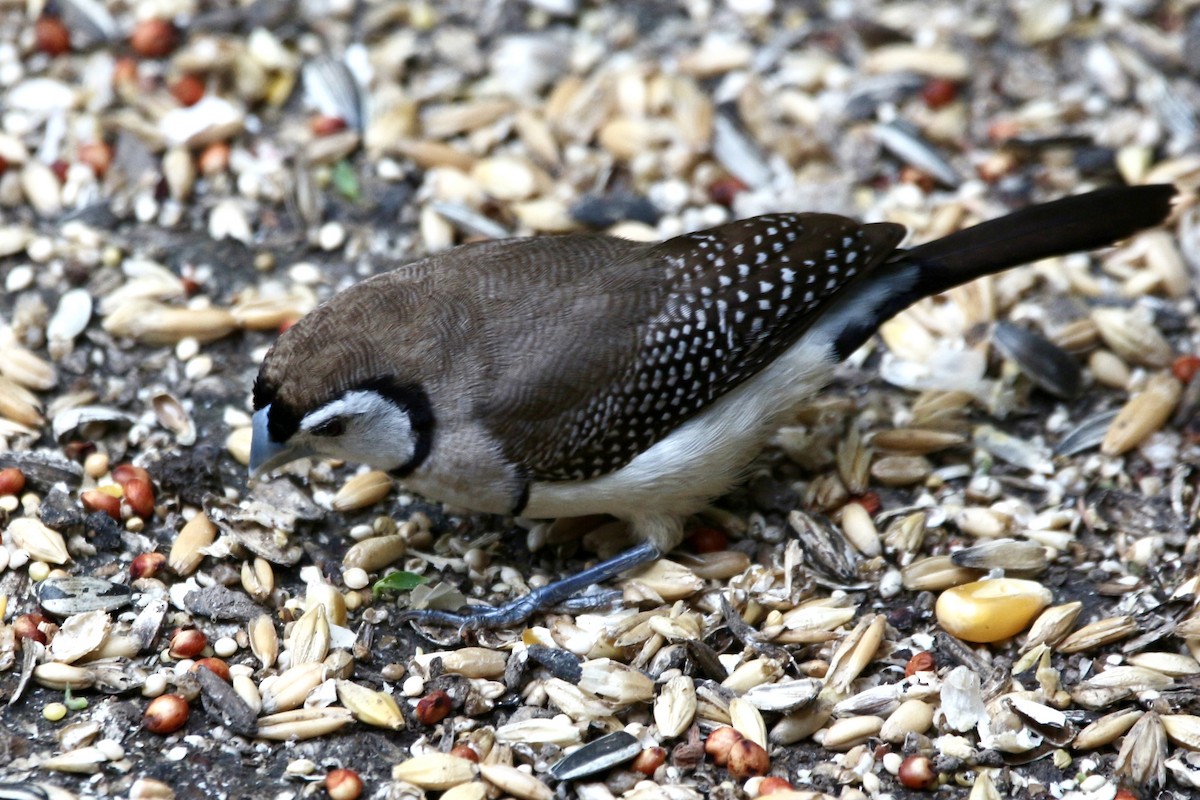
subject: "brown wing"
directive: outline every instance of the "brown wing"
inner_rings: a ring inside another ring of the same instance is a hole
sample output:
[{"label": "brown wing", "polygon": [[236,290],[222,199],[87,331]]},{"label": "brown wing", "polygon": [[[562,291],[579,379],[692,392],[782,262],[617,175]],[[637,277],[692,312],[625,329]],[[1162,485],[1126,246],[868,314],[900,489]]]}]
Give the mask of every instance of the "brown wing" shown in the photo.
[{"label": "brown wing", "polygon": [[[781,214],[745,220],[654,245],[630,246],[620,260],[599,266],[593,258],[568,258],[554,290],[535,299],[544,311],[522,330],[512,330],[521,314],[506,313],[489,329],[496,342],[492,391],[479,411],[507,455],[533,480],[578,480],[613,472],[759,370],[794,343],[837,293],[886,258],[904,236],[904,227],[891,224],[862,225],[843,217],[819,214]],[[553,244],[553,251],[530,257],[555,260],[571,248],[570,239],[528,241],[532,251]]]}]

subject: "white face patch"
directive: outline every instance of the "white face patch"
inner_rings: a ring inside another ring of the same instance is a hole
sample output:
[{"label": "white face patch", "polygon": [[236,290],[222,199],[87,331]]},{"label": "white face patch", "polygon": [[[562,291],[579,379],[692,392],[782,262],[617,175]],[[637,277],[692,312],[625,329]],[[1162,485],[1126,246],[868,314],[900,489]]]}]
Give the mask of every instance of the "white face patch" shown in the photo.
[{"label": "white face patch", "polygon": [[[376,392],[359,390],[349,392],[306,415],[301,421],[299,434],[314,451],[324,456],[365,463],[378,468],[392,470],[409,463],[416,451],[416,437],[409,414],[386,397]],[[341,422],[342,432],[337,435],[319,435],[313,432],[336,420]]]}]

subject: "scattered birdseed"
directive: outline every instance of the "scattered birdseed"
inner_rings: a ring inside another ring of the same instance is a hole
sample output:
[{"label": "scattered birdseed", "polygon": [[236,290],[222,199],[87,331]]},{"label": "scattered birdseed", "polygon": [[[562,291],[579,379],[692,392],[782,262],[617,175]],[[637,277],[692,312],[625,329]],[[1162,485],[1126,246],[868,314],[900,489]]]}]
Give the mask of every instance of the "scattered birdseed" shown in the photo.
[{"label": "scattered birdseed", "polygon": [[[763,0],[645,5],[535,0],[489,14],[463,1],[365,4],[112,4],[67,0],[0,7],[0,203],[0,674],[7,728],[22,732],[0,782],[30,796],[165,798],[192,786],[235,797],[263,768],[353,797],[351,770],[373,796],[512,797],[749,797],[785,783],[803,797],[881,798],[936,784],[964,796],[1123,796],[1123,784],[1184,796],[1200,783],[1200,723],[1186,712],[1200,656],[1200,617],[1193,611],[1200,384],[1186,366],[1200,349],[1193,285],[1200,260],[1196,29],[1180,4],[1106,4],[1101,16],[1063,2],[1006,2],[976,14],[953,2],[858,2],[837,10]],[[512,521],[430,506],[383,473],[323,462],[297,462],[272,484],[245,480],[251,445],[250,380],[274,338],[339,288],[417,256],[479,239],[593,230],[649,241],[761,213],[813,209],[905,224],[916,244],[1021,206],[1115,181],[1178,183],[1183,195],[1172,221],[1107,251],[1047,260],[917,303],[850,359],[832,388],[803,404],[741,487],[693,522],[695,554],[680,552],[587,598],[509,631],[414,630],[391,620],[403,608],[496,604],[623,544],[624,527],[606,520]],[[153,700],[178,731],[156,734],[136,724]],[[200,648],[171,657],[171,631],[195,630]],[[197,665],[227,661],[228,683]],[[387,575],[411,589],[371,591]]]}]

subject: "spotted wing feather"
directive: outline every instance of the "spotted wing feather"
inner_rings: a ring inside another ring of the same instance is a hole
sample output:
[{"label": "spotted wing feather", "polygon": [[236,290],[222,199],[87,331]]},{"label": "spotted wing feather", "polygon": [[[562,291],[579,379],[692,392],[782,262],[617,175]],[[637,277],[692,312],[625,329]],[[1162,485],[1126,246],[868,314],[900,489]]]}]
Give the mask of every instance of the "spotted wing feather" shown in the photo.
[{"label": "spotted wing feather", "polygon": [[[560,301],[586,306],[597,324],[589,328],[570,314],[560,329],[551,318],[538,332],[540,357],[499,378],[485,414],[510,460],[522,465],[530,479],[564,481],[590,478],[615,471],[768,364],[795,342],[836,295],[891,255],[904,233],[903,226],[888,224],[861,225],[844,217],[820,214],[782,214],[754,218],[638,248],[619,263],[601,267],[602,284],[571,287],[585,295],[564,295]],[[603,298],[585,296],[589,288],[604,293]]]}]

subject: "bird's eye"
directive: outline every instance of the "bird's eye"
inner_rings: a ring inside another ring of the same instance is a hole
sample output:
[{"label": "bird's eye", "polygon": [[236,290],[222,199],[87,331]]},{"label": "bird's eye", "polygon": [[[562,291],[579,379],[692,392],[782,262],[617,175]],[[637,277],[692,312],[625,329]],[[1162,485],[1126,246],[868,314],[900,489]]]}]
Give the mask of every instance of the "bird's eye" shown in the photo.
[{"label": "bird's eye", "polygon": [[312,428],[310,432],[312,435],[324,437],[334,437],[342,435],[345,429],[345,425],[342,417],[333,417]]}]

